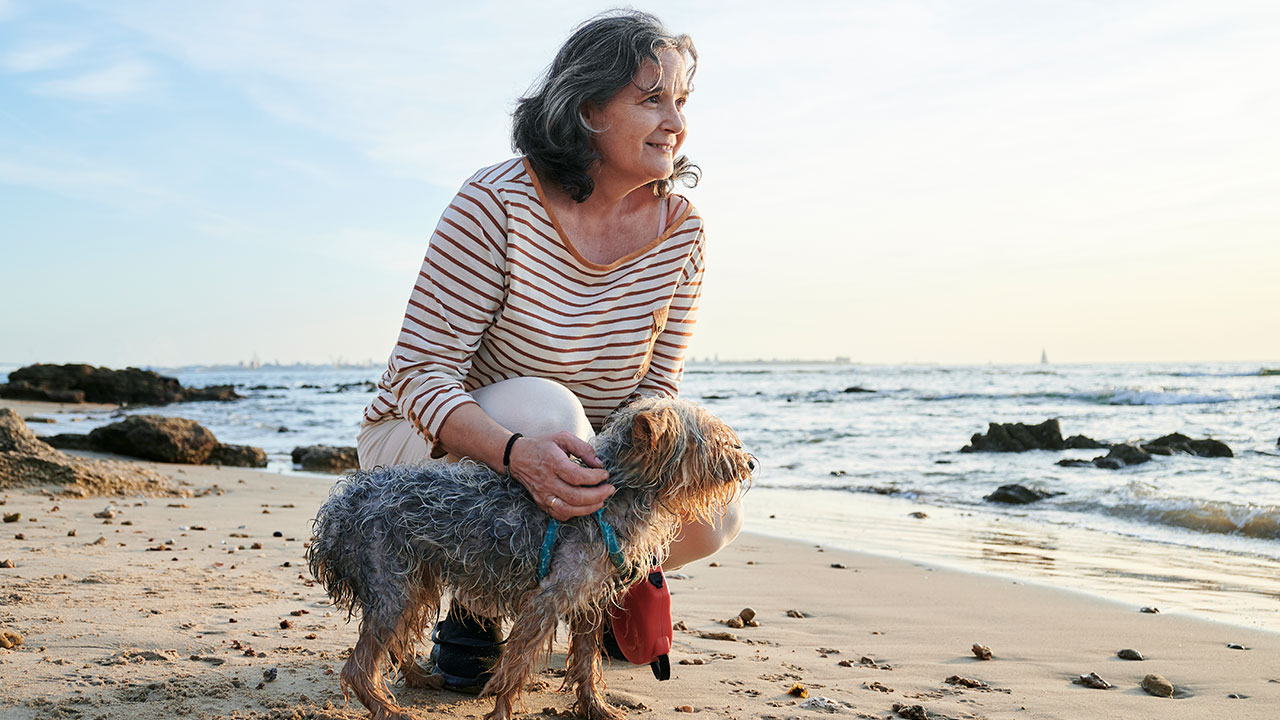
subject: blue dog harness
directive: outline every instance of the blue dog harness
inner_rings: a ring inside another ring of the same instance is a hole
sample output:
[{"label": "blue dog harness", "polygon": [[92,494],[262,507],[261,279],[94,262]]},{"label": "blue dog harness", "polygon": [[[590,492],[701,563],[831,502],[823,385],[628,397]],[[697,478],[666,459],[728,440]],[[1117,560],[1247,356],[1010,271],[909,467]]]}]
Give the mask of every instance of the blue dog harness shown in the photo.
[{"label": "blue dog harness", "polygon": [[[603,516],[603,508],[594,512],[593,515],[599,527],[611,560],[619,571],[625,573],[627,569],[626,561],[620,549],[615,531]],[[550,517],[540,554],[537,572],[537,580],[541,581],[548,575],[553,552],[561,523],[554,518]]]}]

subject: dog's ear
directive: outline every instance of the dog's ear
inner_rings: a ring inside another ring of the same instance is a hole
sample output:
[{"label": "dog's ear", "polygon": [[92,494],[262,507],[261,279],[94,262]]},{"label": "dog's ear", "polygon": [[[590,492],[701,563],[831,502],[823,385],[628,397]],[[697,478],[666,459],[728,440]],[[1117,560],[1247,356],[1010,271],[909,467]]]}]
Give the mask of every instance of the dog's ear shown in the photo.
[{"label": "dog's ear", "polygon": [[658,445],[663,435],[677,429],[679,421],[675,413],[669,408],[641,412],[634,418],[632,430],[632,446],[645,451],[654,450]]}]

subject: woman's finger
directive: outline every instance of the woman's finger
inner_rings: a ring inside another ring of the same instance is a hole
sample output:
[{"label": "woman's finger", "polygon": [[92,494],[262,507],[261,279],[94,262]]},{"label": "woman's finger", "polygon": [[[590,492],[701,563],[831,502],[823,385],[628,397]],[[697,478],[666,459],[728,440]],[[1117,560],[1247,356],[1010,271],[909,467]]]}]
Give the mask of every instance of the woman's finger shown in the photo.
[{"label": "woman's finger", "polygon": [[589,467],[602,468],[602,464],[591,445],[580,438],[568,432],[562,432],[552,436],[553,441],[568,453],[583,460]]}]

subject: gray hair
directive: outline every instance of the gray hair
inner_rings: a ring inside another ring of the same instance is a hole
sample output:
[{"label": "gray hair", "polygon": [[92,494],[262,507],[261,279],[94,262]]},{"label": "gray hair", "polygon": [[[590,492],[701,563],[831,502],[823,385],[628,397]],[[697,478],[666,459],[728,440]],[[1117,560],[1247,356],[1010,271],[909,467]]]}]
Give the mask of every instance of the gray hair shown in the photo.
[{"label": "gray hair", "polygon": [[[604,104],[626,85],[631,83],[645,60],[659,64],[659,52],[670,48],[687,57],[687,82],[691,85],[697,66],[697,52],[689,35],[672,35],[655,16],[635,10],[613,10],[597,16],[577,27],[529,95],[519,99],[513,115],[512,148],[528,157],[537,173],[562,187],[576,202],[584,202],[593,192],[594,181],[586,171],[600,159],[590,140],[595,131],[582,116],[583,106]],[[655,196],[669,195],[677,180],[692,188],[700,178],[700,169],[683,154],[675,158],[673,174],[652,184]]]}]

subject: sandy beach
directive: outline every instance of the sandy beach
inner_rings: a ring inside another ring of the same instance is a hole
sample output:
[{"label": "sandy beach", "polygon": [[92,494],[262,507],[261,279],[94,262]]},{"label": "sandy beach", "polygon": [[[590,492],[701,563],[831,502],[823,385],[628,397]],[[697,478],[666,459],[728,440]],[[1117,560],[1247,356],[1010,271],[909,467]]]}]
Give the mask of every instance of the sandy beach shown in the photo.
[{"label": "sandy beach", "polygon": [[[1141,607],[989,575],[953,571],[881,556],[846,552],[747,532],[726,552],[671,575],[676,630],[672,681],[658,683],[645,667],[610,665],[604,674],[610,698],[635,717],[807,718],[830,714],[869,718],[1270,718],[1280,709],[1280,634],[1164,613],[1142,613]],[[367,718],[360,704],[344,701],[335,676],[357,632],[305,572],[303,554],[311,517],[334,480],[228,468],[139,463],[173,479],[190,497],[60,497],[54,487],[12,488],[0,492],[0,511],[21,517],[0,527],[0,582],[0,631],[22,636],[16,647],[0,650],[0,714],[7,718]],[[489,700],[396,686],[397,698],[420,717],[479,718],[492,707]],[[552,717],[567,712],[571,698],[557,692],[565,648],[563,632],[525,699],[528,717]],[[1139,687],[1147,674],[1160,674],[1173,685],[1174,698],[1154,697]],[[761,627],[731,629],[720,623],[750,606]],[[1108,690],[1090,689],[1071,681],[1091,671],[1115,686]],[[975,643],[990,647],[993,659],[981,661],[970,650]],[[768,521],[751,504],[748,530]],[[1145,661],[1119,659],[1120,649],[1137,649]],[[33,404],[3,403],[26,415]],[[94,517],[109,506],[111,518]]]}]

